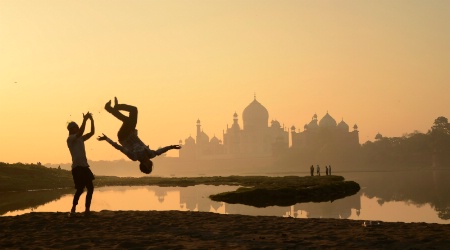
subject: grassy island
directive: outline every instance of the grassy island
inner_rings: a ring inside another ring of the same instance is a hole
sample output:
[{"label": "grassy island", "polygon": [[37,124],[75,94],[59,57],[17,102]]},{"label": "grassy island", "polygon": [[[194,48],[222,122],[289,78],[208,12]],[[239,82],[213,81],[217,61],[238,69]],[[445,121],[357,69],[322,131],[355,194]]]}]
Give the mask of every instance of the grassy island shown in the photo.
[{"label": "grassy island", "polygon": [[[359,184],[353,181],[345,181],[342,176],[312,176],[300,177],[296,176],[274,177],[243,177],[242,183],[247,183],[244,185],[252,187],[241,187],[234,191],[211,195],[210,198],[215,201],[222,201],[233,204],[238,203],[257,207],[278,206],[289,206],[304,202],[324,202],[331,201],[355,194],[360,190]],[[247,178],[255,178],[252,184],[248,183]]]}]

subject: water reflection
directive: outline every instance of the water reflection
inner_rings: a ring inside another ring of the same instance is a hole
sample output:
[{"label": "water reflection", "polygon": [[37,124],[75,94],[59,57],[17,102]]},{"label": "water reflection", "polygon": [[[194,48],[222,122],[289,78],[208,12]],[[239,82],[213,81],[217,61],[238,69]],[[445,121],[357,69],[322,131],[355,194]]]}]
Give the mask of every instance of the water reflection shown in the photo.
[{"label": "water reflection", "polygon": [[[449,189],[450,182],[447,181],[450,176],[450,171],[416,171],[400,172],[341,173],[346,179],[358,181],[362,188],[358,194],[332,202],[318,203],[303,203],[287,207],[274,206],[263,208],[258,208],[244,205],[215,202],[209,199],[209,195],[238,189],[234,186],[210,186],[200,185],[192,187],[159,187],[155,186],[135,187],[112,187],[96,188],[91,208],[93,211],[110,210],[169,210],[214,212],[224,214],[263,215],[302,218],[341,218],[350,219],[436,223],[449,224],[450,195],[445,191]],[[33,211],[44,212],[69,211],[73,197],[73,190],[64,190],[1,194],[0,199],[0,214],[6,216],[17,215]],[[80,200],[80,204],[84,204],[84,194]]]}]

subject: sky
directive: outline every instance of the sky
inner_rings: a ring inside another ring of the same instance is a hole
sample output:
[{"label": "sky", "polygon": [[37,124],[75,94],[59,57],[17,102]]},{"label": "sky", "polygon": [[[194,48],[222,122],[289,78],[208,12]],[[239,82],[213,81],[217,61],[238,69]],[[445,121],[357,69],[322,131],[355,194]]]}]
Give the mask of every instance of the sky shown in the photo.
[{"label": "sky", "polygon": [[[302,130],[316,112],[321,119],[327,112],[339,122],[343,119],[351,127],[358,125],[361,144],[373,140],[377,133],[390,137],[402,136],[415,130],[426,133],[438,116],[450,117],[450,48],[450,1],[384,0],[375,1],[353,0],[328,1],[250,0],[181,1],[149,0],[93,0],[66,1],[0,0],[0,162],[17,163],[67,163],[72,161],[66,144],[68,120],[81,124],[83,112],[92,111],[96,127],[96,135],[86,142],[87,158],[94,161],[126,159],[125,155],[95,138],[103,133],[114,140],[121,123],[103,109],[106,102],[117,96],[119,101],[137,106],[139,110],[138,128],[141,139],[152,148],[173,144],[196,134],[196,120],[200,119],[203,131],[211,137],[222,139],[222,133],[233,121],[233,113],[237,113],[242,128],[242,112],[255,98],[269,111],[269,120],[277,120],[287,129],[294,125]],[[168,156],[177,156],[175,151]]]}]

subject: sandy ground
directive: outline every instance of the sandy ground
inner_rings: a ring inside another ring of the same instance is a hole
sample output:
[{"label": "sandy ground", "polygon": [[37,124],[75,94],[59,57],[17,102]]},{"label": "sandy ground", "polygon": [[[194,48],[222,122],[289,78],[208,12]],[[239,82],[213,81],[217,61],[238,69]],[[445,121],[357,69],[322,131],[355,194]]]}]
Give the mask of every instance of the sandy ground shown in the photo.
[{"label": "sandy ground", "polygon": [[102,211],[93,213],[87,218],[81,213],[69,218],[67,213],[32,213],[9,217],[0,217],[0,249],[166,249],[450,249],[450,225],[415,223],[372,222],[372,225],[363,226],[364,221],[340,219],[300,219],[264,216],[224,215],[220,214],[201,212],[157,211]]}]

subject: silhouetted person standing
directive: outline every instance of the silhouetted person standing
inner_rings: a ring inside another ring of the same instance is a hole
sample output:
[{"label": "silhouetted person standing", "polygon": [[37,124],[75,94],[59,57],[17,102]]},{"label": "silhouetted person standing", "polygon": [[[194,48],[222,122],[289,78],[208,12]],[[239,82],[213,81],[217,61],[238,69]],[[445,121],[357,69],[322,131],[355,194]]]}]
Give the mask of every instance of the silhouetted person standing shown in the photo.
[{"label": "silhouetted person standing", "polygon": [[326,169],[326,174],[328,177],[328,167],[327,165],[325,171]]},{"label": "silhouetted person standing", "polygon": [[[90,211],[90,207],[94,188],[93,184],[94,176],[88,164],[86,154],[84,141],[86,141],[94,135],[95,131],[94,121],[91,113],[87,112],[86,116],[83,113],[83,120],[80,128],[76,122],[70,122],[67,127],[69,134],[67,139],[67,143],[72,159],[72,174],[76,190],[73,200],[73,205],[71,210],[71,214],[74,214],[80,197],[86,186],[87,190],[85,205],[85,214],[88,215]],[[91,120],[91,131],[85,135],[84,133],[87,120]]]},{"label": "silhouetted person standing", "polygon": [[[120,144],[113,141],[104,134],[98,137],[99,141],[105,140],[115,148],[125,154],[131,160],[140,162],[139,166],[141,171],[146,174],[151,174],[153,167],[153,163],[150,159],[160,155],[172,149],[180,149],[180,145],[172,145],[161,148],[157,150],[152,150],[139,139],[138,132],[136,129],[138,114],[137,108],[133,106],[125,104],[119,104],[117,98],[115,97],[114,107],[111,106],[111,101],[108,101],[105,105],[105,110],[110,113],[118,119],[122,121],[122,125],[118,132],[118,139]],[[119,111],[124,111],[128,112],[128,116],[124,115]]]},{"label": "silhouetted person standing", "polygon": [[314,176],[314,169],[313,165],[311,165],[310,170],[311,177],[312,176]]},{"label": "silhouetted person standing", "polygon": [[320,176],[320,168],[318,164],[316,168],[317,170],[317,175]]}]

